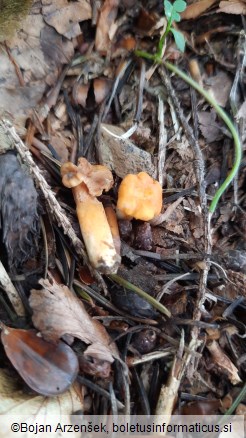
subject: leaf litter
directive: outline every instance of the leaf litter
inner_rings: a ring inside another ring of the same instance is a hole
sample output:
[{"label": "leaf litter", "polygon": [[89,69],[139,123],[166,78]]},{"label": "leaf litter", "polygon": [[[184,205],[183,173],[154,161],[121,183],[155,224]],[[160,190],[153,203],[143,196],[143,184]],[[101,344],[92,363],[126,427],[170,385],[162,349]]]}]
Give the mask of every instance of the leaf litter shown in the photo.
[{"label": "leaf litter", "polygon": [[[36,243],[40,255],[22,261],[16,269],[11,266],[5,252],[1,252],[1,260],[16,286],[26,308],[30,305],[33,314],[26,316],[29,326],[22,322],[21,328],[14,328],[8,301],[0,311],[1,318],[9,329],[9,335],[2,333],[3,343],[10,351],[1,353],[3,364],[3,381],[11,362],[30,387],[41,393],[39,380],[35,380],[35,387],[28,381],[22,359],[33,336],[30,327],[39,331],[38,339],[55,349],[62,344],[80,358],[76,384],[88,392],[87,405],[75,395],[74,384],[64,394],[47,400],[55,404],[60,400],[66,414],[72,413],[73,407],[62,402],[70,393],[75,407],[97,415],[97,405],[90,402],[93,396],[104,402],[106,414],[116,395],[122,406],[133,406],[136,413],[155,413],[177,380],[176,393],[182,412],[225,412],[222,407],[226,397],[228,410],[240,394],[245,373],[245,346],[240,337],[245,330],[245,273],[242,268],[245,230],[245,164],[243,160],[237,184],[223,196],[212,222],[212,253],[208,254],[208,234],[204,226],[206,214],[199,196],[199,186],[206,186],[207,198],[212,199],[220,180],[224,179],[234,160],[228,133],[208,105],[178,78],[172,77],[169,83],[146,61],[130,60],[134,46],[153,53],[164,21],[162,2],[154,2],[150,5],[128,2],[108,1],[92,7],[88,1],[43,0],[35,4],[15,35],[10,35],[2,46],[0,69],[0,115],[9,118],[36,158],[35,181],[38,186],[38,217],[44,219],[45,225]],[[110,193],[101,197],[105,205],[116,205],[119,183],[126,174],[145,170],[153,176],[159,171],[157,157],[164,157],[162,164],[163,199],[162,222],[144,224],[137,221],[121,220],[119,224],[122,252],[121,274],[127,287],[123,287],[112,278],[102,276],[91,269],[81,241],[73,201],[62,187],[59,170],[61,161],[75,161],[81,155],[93,163],[107,164],[115,174],[115,184]],[[245,122],[244,99],[244,41],[237,15],[245,13],[244,2],[230,0],[217,3],[210,0],[203,0],[188,5],[173,29],[173,33],[182,32],[186,40],[186,56],[197,61],[200,80],[235,119],[244,144],[246,138],[242,128]],[[153,296],[172,312],[172,319],[165,318],[146,304],[133,292],[134,285]],[[113,362],[119,358],[129,363],[137,360],[139,364],[129,383]],[[185,59],[168,35],[165,56],[187,69]],[[159,358],[150,365],[138,357],[146,351],[154,355],[173,354],[174,365]],[[46,174],[59,203],[65,210],[58,209],[51,191],[37,175]],[[34,373],[36,360],[45,355],[37,349],[31,350],[29,362]],[[90,281],[78,283],[78,272],[90,269]],[[197,181],[197,168],[205,164],[205,181]],[[191,141],[200,147],[204,164],[198,160]],[[199,360],[193,360],[187,369],[186,361],[191,349]],[[129,139],[120,140],[109,133],[115,131],[118,137],[135,130]],[[21,212],[19,204],[9,198],[11,211]],[[7,399],[15,405],[14,387],[10,386]],[[51,354],[48,364],[52,372],[59,372]],[[33,400],[43,401],[43,396],[29,396],[31,410]],[[138,403],[140,392],[146,398],[145,408]],[[50,249],[46,238],[52,234],[54,242]],[[173,398],[169,410],[178,409]],[[233,331],[224,333],[228,324],[232,325]],[[185,333],[184,341],[180,341],[181,327]],[[165,109],[160,119],[157,107]],[[26,402],[26,394],[22,392],[19,399]],[[193,129],[187,136],[187,122]],[[165,370],[165,376],[158,373],[158,367]],[[19,159],[23,165],[27,151]],[[196,346],[189,344],[192,339],[198,341]],[[26,206],[24,190],[20,195]],[[138,335],[131,337],[135,330],[140,330]]]},{"label": "leaf litter", "polygon": [[[117,347],[112,341],[104,328],[98,321],[91,318],[86,311],[82,302],[64,285],[52,284],[47,280],[41,280],[40,283],[43,288],[40,294],[40,290],[32,290],[29,301],[33,312],[32,320],[35,327],[41,332],[44,339],[55,342],[66,334],[80,339],[90,346],[85,350],[84,354],[106,361],[111,362],[118,357]],[[64,322],[64,312],[66,315],[66,319]]]}]

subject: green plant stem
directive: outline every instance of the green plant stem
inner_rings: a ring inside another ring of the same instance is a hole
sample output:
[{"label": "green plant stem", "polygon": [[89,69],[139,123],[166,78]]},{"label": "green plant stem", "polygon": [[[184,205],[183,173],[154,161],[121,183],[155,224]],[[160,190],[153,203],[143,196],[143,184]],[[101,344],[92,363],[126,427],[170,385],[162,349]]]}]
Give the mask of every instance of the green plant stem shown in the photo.
[{"label": "green plant stem", "polygon": [[124,287],[136,293],[148,302],[155,308],[161,312],[162,313],[171,318],[171,314],[169,310],[154,298],[144,291],[138,287],[129,282],[118,275],[114,274],[111,274],[107,276],[112,280]]},{"label": "green plant stem", "polygon": [[224,415],[226,416],[228,415],[232,415],[238,406],[241,402],[242,401],[243,401],[246,396],[246,383],[245,383],[239,394],[235,400],[233,402],[230,408],[226,411]]},{"label": "green plant stem", "polygon": [[156,59],[156,54],[154,55],[150,54],[147,52],[139,50],[135,50],[134,52],[137,57],[141,57],[146,59],[151,60],[155,62],[159,62]]},{"label": "green plant stem", "polygon": [[242,157],[242,150],[240,141],[238,133],[236,129],[231,120],[224,111],[218,104],[214,98],[206,91],[195,81],[190,77],[178,68],[165,60],[164,64],[168,69],[176,74],[201,94],[210,104],[225,123],[232,135],[234,141],[235,149],[235,156],[233,166],[226,179],[225,180],[216,192],[212,201],[209,208],[209,212],[212,216],[216,208],[219,200],[222,195],[228,186],[232,181],[236,175],[239,169]]},{"label": "green plant stem", "polygon": [[215,110],[217,113],[225,123],[229,130],[233,138],[235,147],[234,161],[233,166],[226,179],[225,180],[216,192],[209,207],[209,213],[210,219],[216,208],[219,200],[222,195],[233,180],[237,174],[239,169],[242,157],[242,149],[239,136],[236,128],[231,120],[228,116],[215,100],[208,92],[189,76],[177,67],[167,61],[163,61],[160,57],[159,50],[157,54],[151,55],[146,52],[137,50],[135,53],[138,56],[151,60],[156,63],[162,64],[169,70],[176,74],[192,87],[200,93]]}]

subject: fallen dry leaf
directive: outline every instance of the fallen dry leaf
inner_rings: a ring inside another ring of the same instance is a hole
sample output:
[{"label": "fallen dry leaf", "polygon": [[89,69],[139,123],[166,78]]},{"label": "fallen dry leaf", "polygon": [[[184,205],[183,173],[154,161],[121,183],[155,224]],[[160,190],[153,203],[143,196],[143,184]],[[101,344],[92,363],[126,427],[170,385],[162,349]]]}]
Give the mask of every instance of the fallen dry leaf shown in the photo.
[{"label": "fallen dry leaf", "polygon": [[71,348],[62,341],[55,345],[39,337],[35,331],[31,330],[14,329],[4,325],[1,334],[1,339],[6,353],[9,359],[18,372],[28,385],[35,391],[43,395],[54,396],[65,392],[71,385],[77,376],[79,368],[77,356]]},{"label": "fallen dry leaf", "polygon": [[206,345],[206,346],[210,353],[217,368],[224,374],[228,377],[233,385],[235,385],[241,382],[241,380],[238,374],[238,370],[237,369],[234,365],[231,360],[224,352],[218,343],[214,340],[210,342]]},{"label": "fallen dry leaf", "polygon": [[219,126],[216,120],[216,113],[213,111],[197,111],[200,129],[207,143],[212,143],[212,142],[220,140],[223,136],[222,131],[219,127]]},{"label": "fallen dry leaf", "polygon": [[98,359],[107,361],[111,363],[118,357],[118,351],[116,346],[112,341],[103,325],[98,321],[91,318],[86,311],[83,304],[66,286],[55,283],[51,284],[48,280],[41,280],[40,283],[44,288],[41,290],[32,290],[29,301],[33,312],[32,320],[35,327],[40,330],[44,338],[54,342],[66,335],[70,335],[78,338],[89,345],[84,354]]},{"label": "fallen dry leaf", "polygon": [[202,0],[195,3],[188,5],[184,12],[181,13],[181,16],[183,20],[194,19],[198,17],[204,12],[212,6],[216,1],[217,0]]},{"label": "fallen dry leaf", "polygon": [[2,51],[1,55],[0,72],[1,81],[0,86],[0,117],[8,113],[8,116],[13,116],[15,124],[21,134],[27,118],[30,115],[31,109],[36,107],[42,98],[47,85],[54,85],[60,72],[61,65],[70,62],[74,52],[74,47],[72,42],[64,38],[60,35],[52,28],[45,23],[41,14],[34,14],[27,17],[23,23],[23,29],[17,33],[15,37],[8,41],[8,45],[11,55],[22,72],[24,84],[21,87],[13,64],[6,53]]},{"label": "fallen dry leaf", "polygon": [[232,81],[229,75],[224,71],[220,71],[214,76],[210,77],[207,81],[208,90],[213,96],[217,102],[220,106],[225,107],[227,103],[231,89],[232,85]]},{"label": "fallen dry leaf", "polygon": [[101,8],[97,25],[95,44],[96,50],[101,54],[106,54],[109,49],[110,38],[109,35],[111,26],[113,25],[117,15],[118,10],[119,0],[105,0]]},{"label": "fallen dry leaf", "polygon": [[171,147],[177,151],[180,156],[184,161],[191,160],[194,158],[194,155],[191,147],[186,137],[184,136],[183,135],[181,141],[175,141],[171,143],[170,147]]},{"label": "fallen dry leaf", "polygon": [[[145,150],[139,148],[129,139],[120,139],[115,137],[114,135],[121,136],[126,132],[122,128],[114,125],[102,124],[102,125],[99,149],[101,163],[109,168],[116,173],[117,176],[124,178],[127,174],[132,173],[134,174],[143,171],[154,177],[155,175],[155,167],[152,161],[152,155]],[[112,132],[112,136],[109,132]]]},{"label": "fallen dry leaf", "polygon": [[81,34],[81,30],[79,24],[79,22],[90,19],[92,14],[91,6],[89,1],[83,0],[72,1],[64,0],[56,0],[54,3],[49,0],[42,0],[42,10],[44,18],[47,24],[54,27],[58,33],[64,36],[69,39],[71,39]]},{"label": "fallen dry leaf", "polygon": [[243,1],[237,0],[227,0],[225,1],[221,1],[219,5],[219,8],[217,12],[219,13],[224,12],[222,13],[234,14],[245,15],[246,13],[246,2],[242,0]]},{"label": "fallen dry leaf", "polygon": [[[11,434],[10,429],[10,422],[6,421],[6,415],[11,416],[16,423],[19,420],[33,424],[39,419],[40,424],[45,424],[45,418],[48,414],[50,419],[53,416],[58,424],[62,417],[62,421],[67,420],[68,425],[70,422],[70,415],[75,412],[83,409],[83,400],[81,391],[79,385],[75,384],[65,393],[63,395],[55,397],[45,397],[40,395],[27,393],[23,392],[20,388],[19,379],[7,370],[1,368],[0,373],[0,397],[1,401],[0,410],[0,429],[0,438],[11,437],[17,437],[16,433]],[[24,438],[33,436],[33,433],[24,432],[20,435]],[[48,436],[52,438],[57,436],[57,433],[53,433]],[[73,434],[68,434],[73,437]]]}]

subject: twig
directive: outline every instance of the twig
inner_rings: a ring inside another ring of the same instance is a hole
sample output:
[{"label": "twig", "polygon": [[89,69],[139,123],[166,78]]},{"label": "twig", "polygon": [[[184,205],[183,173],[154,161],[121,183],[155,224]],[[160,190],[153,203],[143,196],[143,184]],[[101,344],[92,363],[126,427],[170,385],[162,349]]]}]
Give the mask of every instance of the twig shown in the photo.
[{"label": "twig", "polygon": [[150,221],[150,223],[152,226],[156,226],[161,224],[166,221],[168,221],[169,218],[172,214],[177,208],[179,204],[183,201],[183,199],[185,198],[181,197],[168,206],[164,213],[160,214]]},{"label": "twig", "polygon": [[[200,203],[203,211],[205,212],[206,201],[205,182],[205,171],[204,160],[198,142],[194,137],[193,132],[184,115],[182,108],[181,108],[175,92],[171,85],[171,81],[166,72],[164,72],[163,68],[159,67],[158,71],[162,80],[166,87],[168,92],[171,97],[177,113],[181,122],[187,138],[192,148],[194,154],[195,160],[195,168],[199,189],[199,193]],[[165,63],[165,66],[169,65],[169,63]]]},{"label": "twig", "polygon": [[140,357],[128,357],[127,360],[127,365],[130,367],[145,363],[166,357],[167,357],[173,354],[173,353],[172,349],[168,350],[160,351],[156,351],[149,353],[145,354]]},{"label": "twig", "polygon": [[25,314],[24,306],[23,305],[20,297],[18,293],[10,279],[3,265],[0,260],[0,284],[2,288],[6,293],[15,311],[18,316],[24,316]]},{"label": "twig", "polygon": [[186,277],[190,275],[190,273],[188,272],[183,274],[175,276],[176,277],[172,279],[166,283],[162,289],[158,294],[156,298],[159,301],[161,301],[162,297],[166,292],[166,294],[170,293],[168,291],[169,287],[177,281]]},{"label": "twig", "polygon": [[164,104],[163,100],[161,96],[158,96],[158,110],[159,132],[159,139],[158,160],[158,178],[159,182],[163,188],[164,178],[164,169],[166,154],[167,137],[167,133],[165,128],[164,117]]},{"label": "twig", "polygon": [[[110,393],[103,388],[98,385],[94,383],[88,379],[82,376],[78,376],[77,379],[80,383],[89,388],[93,391],[104,397],[108,400],[110,401],[111,400],[111,396]],[[115,399],[117,406],[119,409],[123,409],[124,407],[124,405],[117,399]]]},{"label": "twig", "polygon": [[181,380],[183,376],[183,371],[186,366],[186,362],[183,357],[184,345],[184,332],[182,331],[179,348],[174,358],[172,366],[169,375],[167,384],[162,386],[158,400],[155,412],[155,417],[158,422],[161,421],[161,416],[166,416],[169,418],[164,420],[169,423],[173,411],[174,405],[178,392]]}]

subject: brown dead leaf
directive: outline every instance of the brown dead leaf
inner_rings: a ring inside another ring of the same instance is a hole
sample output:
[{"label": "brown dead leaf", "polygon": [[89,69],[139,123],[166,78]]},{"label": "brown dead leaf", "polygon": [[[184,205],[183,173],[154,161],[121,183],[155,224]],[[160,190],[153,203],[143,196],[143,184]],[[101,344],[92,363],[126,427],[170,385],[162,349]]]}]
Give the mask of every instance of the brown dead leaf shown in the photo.
[{"label": "brown dead leaf", "polygon": [[209,92],[211,93],[217,102],[220,106],[225,107],[227,103],[231,89],[232,85],[232,80],[228,74],[224,71],[219,71],[216,75],[207,79],[207,83]]},{"label": "brown dead leaf", "polygon": [[98,20],[96,33],[95,44],[96,50],[101,54],[106,54],[109,49],[110,39],[109,35],[111,26],[114,24],[117,14],[118,10],[119,0],[105,0],[100,11],[99,19]]},{"label": "brown dead leaf", "polygon": [[216,1],[217,0],[202,0],[195,3],[188,5],[184,12],[181,13],[181,16],[183,20],[194,19],[198,17],[204,12],[208,10]]},{"label": "brown dead leaf", "polygon": [[87,344],[91,344],[86,350],[84,354],[103,360],[107,361],[111,363],[118,357],[118,351],[116,346],[112,341],[103,325],[98,321],[91,318],[86,311],[83,304],[66,286],[55,283],[51,284],[48,280],[41,280],[40,283],[44,288],[41,290],[32,290],[29,301],[33,311],[33,315],[32,319],[35,327],[40,330],[45,340],[56,341],[65,335],[69,335],[80,339]]},{"label": "brown dead leaf", "polygon": [[1,340],[5,350],[6,354],[14,367],[29,386],[35,391],[43,395],[54,396],[65,392],[71,386],[78,374],[78,360],[76,355],[69,345],[61,341],[55,345],[46,341],[42,338],[33,330],[14,329],[4,325],[1,335]]},{"label": "brown dead leaf", "polygon": [[[129,139],[120,139],[115,137],[115,135],[120,136],[126,132],[121,127],[113,125],[103,124],[102,125],[99,148],[100,158],[101,163],[109,168],[116,173],[117,176],[123,178],[130,173],[136,173],[143,171],[154,177],[155,175],[155,167],[152,161],[152,155],[148,152],[138,147]],[[113,134],[112,136],[109,132]]]},{"label": "brown dead leaf", "polygon": [[54,135],[51,135],[50,139],[50,143],[57,153],[59,157],[61,162],[64,163],[68,161],[68,155],[69,157],[68,150],[71,145],[71,140],[65,137],[63,133],[63,136],[62,134],[58,132]]},{"label": "brown dead leaf", "polygon": [[200,128],[201,131],[207,143],[211,143],[215,141],[217,141],[221,139],[223,135],[221,130],[218,125],[216,121],[216,113],[213,111],[198,111],[198,117]]},{"label": "brown dead leaf", "polygon": [[221,13],[221,12],[231,14],[245,15],[246,13],[246,2],[242,0],[226,0],[220,2],[218,11],[216,12]]},{"label": "brown dead leaf", "polygon": [[238,374],[238,370],[237,369],[234,365],[231,360],[224,352],[218,343],[214,340],[207,344],[207,348],[209,351],[212,357],[217,368],[224,374],[228,377],[233,385],[235,385],[241,382],[241,380]]},{"label": "brown dead leaf", "polygon": [[61,36],[52,28],[45,23],[41,14],[34,14],[27,17],[23,23],[23,29],[17,33],[15,37],[8,41],[8,47],[13,58],[23,74],[24,86],[20,86],[14,66],[5,52],[1,52],[0,73],[1,80],[0,87],[0,117],[7,113],[15,118],[15,125],[21,133],[22,132],[19,128],[25,127],[25,122],[28,116],[30,116],[31,109],[36,107],[40,101],[47,86],[54,84],[60,72],[61,65],[69,62],[74,54],[74,47],[72,42],[65,39]]},{"label": "brown dead leaf", "polygon": [[47,24],[55,28],[58,33],[64,36],[69,39],[71,39],[81,34],[81,30],[79,24],[82,21],[90,19],[92,15],[92,12],[90,2],[86,0],[77,0],[76,2],[72,1],[64,0],[57,0],[53,2],[49,0],[42,0],[42,10],[44,18]]},{"label": "brown dead leaf", "polygon": [[184,135],[181,140],[182,141],[178,141],[172,142],[173,143],[169,146],[176,150],[182,159],[182,160],[187,161],[189,161],[193,159],[194,157],[194,155],[191,147],[186,137]]}]

